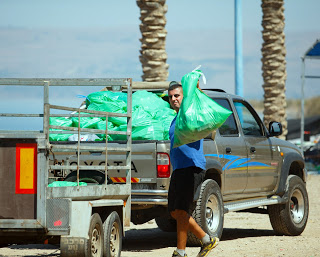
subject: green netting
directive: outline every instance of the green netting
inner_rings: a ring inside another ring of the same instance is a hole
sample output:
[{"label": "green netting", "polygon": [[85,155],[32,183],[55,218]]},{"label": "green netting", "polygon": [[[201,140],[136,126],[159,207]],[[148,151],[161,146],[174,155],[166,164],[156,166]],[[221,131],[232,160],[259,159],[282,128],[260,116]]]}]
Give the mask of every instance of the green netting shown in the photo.
[{"label": "green netting", "polygon": [[177,116],[174,134],[174,143],[173,147],[177,147],[181,145],[197,141],[205,137],[210,133],[220,127],[226,120],[232,112],[222,107],[198,89],[197,84],[199,79],[202,74],[201,70],[196,70],[185,75],[182,79],[183,95],[183,99]]}]

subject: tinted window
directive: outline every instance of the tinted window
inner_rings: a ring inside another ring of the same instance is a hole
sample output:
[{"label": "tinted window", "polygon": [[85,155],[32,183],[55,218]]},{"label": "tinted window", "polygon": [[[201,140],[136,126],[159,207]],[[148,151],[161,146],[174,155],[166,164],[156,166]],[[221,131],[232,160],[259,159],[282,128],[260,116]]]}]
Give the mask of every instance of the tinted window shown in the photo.
[{"label": "tinted window", "polygon": [[[226,121],[219,129],[219,131],[220,135],[225,136],[237,136],[238,134],[238,130],[236,124],[235,119],[233,114],[231,114]],[[230,105],[229,101],[227,99],[215,98],[213,100],[223,107],[231,111],[232,111]]]},{"label": "tinted window", "polygon": [[243,104],[245,103],[239,102],[234,102],[239,118],[244,135],[262,136],[263,134],[261,125],[259,121],[246,105]]}]

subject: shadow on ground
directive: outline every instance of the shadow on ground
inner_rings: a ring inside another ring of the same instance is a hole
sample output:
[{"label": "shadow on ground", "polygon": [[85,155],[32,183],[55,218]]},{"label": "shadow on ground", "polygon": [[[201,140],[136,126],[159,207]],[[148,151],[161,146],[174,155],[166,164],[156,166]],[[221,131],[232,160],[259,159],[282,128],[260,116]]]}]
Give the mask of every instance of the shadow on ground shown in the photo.
[{"label": "shadow on ground", "polygon": [[[134,229],[127,231],[123,240],[123,251],[147,251],[169,247],[176,247],[176,232],[164,232],[157,228],[153,228],[151,229]],[[221,241],[235,240],[241,238],[257,237],[261,237],[276,236],[273,230],[244,229],[229,228],[225,228],[222,236]]]}]

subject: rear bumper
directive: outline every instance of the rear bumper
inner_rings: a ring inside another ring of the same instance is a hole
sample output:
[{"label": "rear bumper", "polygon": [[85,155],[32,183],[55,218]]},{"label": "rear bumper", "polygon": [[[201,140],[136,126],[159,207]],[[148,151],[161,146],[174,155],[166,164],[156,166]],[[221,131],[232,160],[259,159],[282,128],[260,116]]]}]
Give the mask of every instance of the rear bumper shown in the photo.
[{"label": "rear bumper", "polygon": [[167,205],[168,203],[168,198],[167,200],[168,195],[168,191],[166,190],[132,190],[131,195],[131,203],[134,204],[154,205]]}]

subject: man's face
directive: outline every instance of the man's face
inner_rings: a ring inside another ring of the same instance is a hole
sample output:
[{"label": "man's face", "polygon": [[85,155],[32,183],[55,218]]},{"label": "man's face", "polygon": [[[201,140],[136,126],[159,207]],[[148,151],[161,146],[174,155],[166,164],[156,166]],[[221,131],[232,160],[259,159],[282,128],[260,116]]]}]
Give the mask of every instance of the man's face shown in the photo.
[{"label": "man's face", "polygon": [[173,89],[168,92],[169,100],[171,107],[177,112],[178,112],[181,105],[181,104],[183,97],[183,92],[182,87],[180,87]]}]

